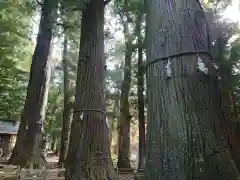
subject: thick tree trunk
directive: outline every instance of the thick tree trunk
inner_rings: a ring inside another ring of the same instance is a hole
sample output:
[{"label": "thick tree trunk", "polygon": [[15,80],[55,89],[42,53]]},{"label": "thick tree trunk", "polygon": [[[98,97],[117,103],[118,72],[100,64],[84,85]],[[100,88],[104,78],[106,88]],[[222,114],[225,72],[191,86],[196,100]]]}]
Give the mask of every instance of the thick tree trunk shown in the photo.
[{"label": "thick tree trunk", "polygon": [[[189,179],[208,180],[216,179],[221,180],[233,180],[238,179],[237,171],[229,156],[227,149],[223,147],[223,143],[218,135],[214,130],[215,122],[219,120],[215,110],[216,94],[216,89],[218,82],[216,75],[215,70],[209,57],[201,54],[199,55],[209,69],[208,76],[201,72],[197,72],[197,54],[188,55],[178,56],[168,59],[158,61],[156,64],[150,64],[147,71],[148,103],[147,158],[145,172],[145,179],[148,180],[185,180]],[[151,62],[159,58],[179,53],[200,50],[209,51],[209,42],[204,13],[198,1],[192,0],[183,1],[183,0],[162,1],[156,0],[146,0],[147,20],[147,28],[146,32],[147,44],[147,63]],[[169,61],[171,62],[172,78],[167,78],[166,65]]]},{"label": "thick tree trunk", "polygon": [[49,62],[50,44],[52,37],[52,31],[54,23],[57,4],[57,0],[44,0],[42,9],[42,13],[36,47],[32,59],[32,64],[30,74],[30,76],[25,104],[22,117],[17,141],[11,157],[9,163],[19,165],[23,167],[31,167],[35,168],[42,165],[44,163],[40,145],[42,140],[42,129],[45,111],[47,104],[49,84],[51,69]]},{"label": "thick tree trunk", "polygon": [[145,142],[145,125],[144,106],[144,93],[143,95],[144,89],[144,75],[143,56],[143,44],[141,34],[141,28],[142,18],[142,14],[138,15],[137,25],[138,43],[138,69],[137,78],[138,86],[137,90],[138,94],[138,108],[139,128],[139,138],[138,157],[138,169],[140,170],[144,169],[145,153],[145,147],[146,149]]},{"label": "thick tree trunk", "polygon": [[62,128],[61,139],[60,150],[59,163],[63,163],[64,162],[68,146],[69,128],[70,118],[71,112],[70,103],[71,105],[70,98],[70,82],[68,73],[69,69],[68,71],[67,51],[67,47],[68,43],[67,37],[65,34],[64,40],[63,59],[63,63],[64,81],[64,102],[63,119]]},{"label": "thick tree trunk", "polygon": [[95,0],[88,3],[82,15],[80,47],[78,70],[75,101],[75,110],[71,130],[69,147],[66,162],[66,172],[65,174],[66,180],[81,180],[85,179],[92,180],[103,180],[110,179],[115,180],[116,176],[110,154],[109,137],[109,133],[106,121],[106,114],[103,112],[105,108],[104,97],[104,83],[105,79],[104,64],[105,64],[104,57],[104,38],[103,34],[104,16],[104,0]]}]

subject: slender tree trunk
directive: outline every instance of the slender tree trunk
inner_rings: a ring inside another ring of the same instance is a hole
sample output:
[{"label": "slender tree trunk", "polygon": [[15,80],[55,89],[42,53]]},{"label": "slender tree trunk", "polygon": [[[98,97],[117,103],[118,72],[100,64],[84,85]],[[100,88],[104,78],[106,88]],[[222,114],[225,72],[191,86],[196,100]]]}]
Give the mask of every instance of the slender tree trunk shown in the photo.
[{"label": "slender tree trunk", "polygon": [[105,64],[104,57],[104,38],[103,34],[104,16],[104,0],[95,0],[89,2],[82,14],[80,49],[78,67],[75,102],[75,110],[71,130],[69,147],[66,162],[66,172],[65,174],[66,180],[81,180],[85,179],[92,180],[103,180],[110,179],[115,180],[116,176],[110,154],[109,137],[109,131],[106,122],[106,113],[100,112],[105,110],[104,95],[104,84],[105,79],[104,64]]},{"label": "slender tree trunk", "polygon": [[232,104],[233,108],[232,106],[233,109],[232,109],[234,116],[234,118],[236,121],[238,114],[236,101],[236,97],[234,93],[234,91],[232,88],[230,93],[231,95]]},{"label": "slender tree trunk", "polygon": [[144,75],[143,56],[143,43],[142,41],[143,39],[141,35],[141,28],[142,18],[142,14],[139,14],[137,18],[136,30],[138,35],[138,69],[137,78],[138,86],[137,90],[138,94],[138,109],[139,129],[139,138],[138,157],[138,168],[139,170],[144,168],[145,152],[145,147],[146,149],[145,142],[145,125],[144,106],[144,93],[143,95],[144,89]]},{"label": "slender tree trunk", "polygon": [[[125,20],[123,15],[120,13],[121,20],[123,27],[124,31],[125,43],[125,50],[126,48],[125,55],[124,74],[124,78],[121,86],[121,90],[120,111],[120,122],[119,126],[118,147],[118,159],[117,166],[121,172],[121,170],[131,168],[129,155],[130,157],[130,125],[131,119],[129,103],[129,95],[131,82],[132,60],[133,47],[132,46],[132,37],[131,37],[128,25],[128,21]],[[125,12],[127,20],[129,20],[128,7],[128,1],[124,0],[124,7],[123,11]]]},{"label": "slender tree trunk", "polygon": [[[209,70],[207,76],[202,72],[198,72],[196,68],[197,62],[197,54],[178,56],[169,59],[161,60],[148,66],[147,74],[148,102],[147,151],[146,150],[147,158],[145,172],[145,180],[185,180],[189,179],[208,180],[216,179],[219,180],[233,180],[238,179],[238,172],[231,161],[227,149],[223,147],[223,143],[218,135],[214,131],[215,122],[219,120],[215,110],[216,95],[216,88],[218,81],[215,70],[209,57],[205,55],[199,54]],[[209,46],[209,40],[204,13],[200,5],[199,1],[191,0],[184,1],[182,0],[162,1],[156,0],[146,0],[147,22],[146,36],[147,40],[147,63],[151,62],[159,58],[179,53],[199,50],[210,51]],[[171,62],[172,78],[167,78],[166,65],[169,61]]]},{"label": "slender tree trunk", "polygon": [[36,47],[32,59],[32,64],[30,72],[30,77],[28,86],[27,95],[20,125],[18,139],[12,155],[10,159],[9,163],[14,164],[20,165],[23,167],[37,167],[42,165],[42,155],[40,146],[42,138],[42,128],[47,104],[49,84],[51,69],[49,62],[50,44],[52,37],[52,31],[55,19],[55,15],[57,6],[57,0],[44,0],[42,9],[42,13]]},{"label": "slender tree trunk", "polygon": [[[117,93],[116,108],[116,116],[117,114],[116,118],[116,122],[117,136],[116,143],[113,148],[114,148],[113,151],[114,154],[118,155],[119,145],[119,137],[120,133],[119,135],[120,121],[120,97],[121,99],[120,94],[120,88],[117,88]],[[118,82],[115,83],[118,84]]]},{"label": "slender tree trunk", "polygon": [[68,68],[67,51],[67,47],[68,43],[67,37],[65,34],[64,41],[63,58],[63,62],[64,80],[64,106],[63,115],[62,130],[61,137],[60,152],[59,163],[63,163],[65,160],[65,158],[68,146],[69,129],[69,125],[71,116],[71,112],[70,103],[71,105],[70,98],[70,82],[68,72],[69,71]]},{"label": "slender tree trunk", "polygon": [[125,56],[124,75],[124,79],[122,83],[121,92],[121,98],[120,117],[119,137],[118,161],[117,165],[119,169],[122,168],[131,168],[129,156],[130,156],[130,128],[131,116],[129,110],[129,95],[131,80],[131,72],[132,66],[131,62],[132,58],[132,51],[130,46],[125,47],[127,48]]},{"label": "slender tree trunk", "polygon": [[145,124],[144,107],[144,97],[143,93],[144,89],[144,82],[143,75],[144,77],[142,62],[142,50],[143,49],[139,48],[139,52],[138,71],[138,108],[139,128],[139,150],[138,159],[139,157],[138,164],[138,169],[142,169],[144,168],[145,154],[145,147],[146,149],[145,140]]},{"label": "slender tree trunk", "polygon": [[51,146],[50,150],[51,148],[51,151],[55,152],[56,151],[56,147],[57,141],[56,143],[57,139],[55,134],[52,138]]},{"label": "slender tree trunk", "polygon": [[10,149],[11,145],[11,137],[13,136],[9,135],[5,135],[1,138],[3,138],[3,143],[2,147],[3,153],[2,157],[6,159],[7,159],[8,156],[10,152],[11,147]]},{"label": "slender tree trunk", "polygon": [[116,118],[112,117],[111,118],[109,126],[109,142],[111,148],[113,134],[114,127],[114,123],[115,119]]},{"label": "slender tree trunk", "polygon": [[120,100],[119,95],[120,94],[118,88],[117,90],[117,96],[115,98],[114,105],[113,114],[114,116],[111,121],[111,126],[109,130],[110,132],[110,147],[112,144],[112,138],[115,131],[116,125],[118,121],[119,117],[119,98]]},{"label": "slender tree trunk", "polygon": [[233,133],[234,137],[233,142],[233,156],[236,163],[236,165],[239,171],[240,167],[240,156],[239,152],[240,146],[239,141],[240,143],[240,126],[239,122],[235,122],[233,126]]}]

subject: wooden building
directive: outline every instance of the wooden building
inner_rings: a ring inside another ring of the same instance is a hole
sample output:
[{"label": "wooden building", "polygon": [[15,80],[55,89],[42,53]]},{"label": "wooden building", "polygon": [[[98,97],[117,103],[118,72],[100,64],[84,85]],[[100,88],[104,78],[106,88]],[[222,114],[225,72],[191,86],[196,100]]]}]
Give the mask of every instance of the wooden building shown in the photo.
[{"label": "wooden building", "polygon": [[15,120],[4,119],[0,119],[0,150],[2,153],[0,155],[1,156],[0,159],[7,159],[10,154],[15,144],[18,131],[19,126],[19,122],[13,121]]}]

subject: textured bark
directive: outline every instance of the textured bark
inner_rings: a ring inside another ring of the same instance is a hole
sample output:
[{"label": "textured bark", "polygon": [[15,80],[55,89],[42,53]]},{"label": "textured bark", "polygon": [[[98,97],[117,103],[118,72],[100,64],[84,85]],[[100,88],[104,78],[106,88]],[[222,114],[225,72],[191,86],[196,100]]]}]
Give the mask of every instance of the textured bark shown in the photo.
[{"label": "textured bark", "polygon": [[60,150],[59,163],[63,163],[64,162],[68,146],[69,128],[70,119],[71,115],[71,111],[70,104],[71,104],[70,97],[70,81],[68,72],[69,72],[68,68],[67,51],[67,47],[68,43],[67,36],[65,35],[63,47],[63,64],[64,82],[64,102],[63,119],[62,126],[61,141]]},{"label": "textured bark", "polygon": [[[222,122],[222,126],[225,126],[225,138],[227,141],[228,146],[230,147],[230,151],[235,161],[238,168],[239,170],[240,168],[240,156],[239,152],[240,148],[239,143],[239,122],[236,121],[237,116],[236,115],[236,105],[234,100],[234,96],[232,86],[232,69],[231,65],[227,64],[224,63],[219,69],[220,69],[221,79],[220,84],[221,82],[222,102],[222,110],[224,115],[224,119]],[[228,138],[226,139],[226,135],[228,135]]]},{"label": "textured bark", "polygon": [[[209,69],[209,74],[205,75],[196,69],[197,61],[197,54],[171,58],[172,79],[166,76],[166,64],[168,60],[162,60],[154,64],[148,66],[147,74],[148,102],[147,151],[146,150],[147,158],[145,170],[145,180],[185,180],[189,179],[208,180],[216,179],[219,180],[233,180],[238,179],[238,173],[231,160],[227,148],[223,147],[224,142],[220,140],[219,134],[215,132],[215,123],[219,121],[215,106],[217,99],[216,93],[218,82],[214,68],[211,61],[208,56],[199,55]],[[146,37],[147,41],[147,63],[156,59],[178,53],[199,50],[210,51],[206,20],[199,1],[191,0],[184,1],[182,0],[161,1],[157,0],[146,0],[147,21]]]},{"label": "textured bark", "polygon": [[[102,110],[103,112],[105,108],[104,97],[104,88],[105,74],[104,66],[105,62],[104,57],[104,38],[103,34],[104,16],[104,0],[95,0],[89,2],[82,14],[80,47],[78,67],[75,102],[75,110],[72,123],[70,137],[69,147],[66,162],[66,169],[65,176],[66,180],[81,180],[85,179],[92,180],[103,180],[110,179],[115,180],[116,176],[110,154],[109,137],[109,133],[104,113],[100,112]],[[83,119],[80,117],[83,112]],[[93,111],[95,110],[100,110],[100,111]]]},{"label": "textured bark", "polygon": [[49,62],[50,44],[52,37],[52,31],[55,19],[55,15],[57,4],[57,0],[44,0],[42,9],[42,13],[36,47],[32,59],[32,63],[30,72],[30,76],[25,104],[22,116],[16,144],[9,162],[11,164],[21,165],[23,167],[30,167],[37,168],[45,163],[41,152],[42,130],[43,123],[47,104],[49,84],[51,69]]},{"label": "textured bark", "polygon": [[225,139],[225,144],[230,148],[230,152],[233,153],[233,140],[234,136],[233,132],[234,126],[234,113],[232,110],[232,106],[231,97],[230,95],[232,87],[231,82],[231,73],[232,71],[230,66],[224,63],[219,67],[219,72],[221,79],[219,83],[219,92],[217,95],[219,99],[217,103],[218,110],[217,111],[220,116],[218,116],[219,121],[215,124],[220,128],[216,128],[219,135]]},{"label": "textured bark", "polygon": [[114,122],[115,118],[114,117],[110,119],[109,130],[109,142],[111,148],[113,134],[114,126]]},{"label": "textured bark", "polygon": [[120,111],[120,120],[119,127],[118,148],[118,158],[117,167],[120,168],[129,168],[131,167],[130,162],[129,155],[130,157],[130,126],[131,118],[129,106],[129,94],[131,82],[132,60],[133,47],[132,46],[132,37],[131,37],[128,25],[129,16],[128,13],[128,4],[127,0],[124,0],[124,7],[123,11],[125,12],[127,20],[123,20],[126,18],[120,12],[121,22],[123,26],[125,41],[125,53],[124,74],[124,78],[121,86],[121,90]]},{"label": "textured bark", "polygon": [[220,125],[225,128],[221,135],[222,136],[226,139],[226,142],[230,148],[230,151],[235,161],[239,168],[240,161],[239,160],[239,146],[238,129],[238,125],[235,120],[236,120],[236,106],[234,101],[233,86],[232,81],[233,83],[232,72],[232,64],[224,59],[224,52],[225,54],[224,48],[227,43],[227,40],[220,36],[216,41],[216,45],[214,47],[216,52],[217,58],[219,62],[219,73],[221,78],[220,83],[221,95],[220,93],[221,102],[218,103],[218,107],[220,104],[220,111],[219,111],[223,116],[223,118],[218,118],[221,119]]},{"label": "textured bark", "polygon": [[141,28],[142,18],[142,14],[139,14],[137,18],[139,18],[137,20],[136,29],[138,37],[138,68],[137,79],[138,85],[137,89],[138,97],[138,109],[139,129],[139,138],[138,165],[138,169],[142,169],[144,168],[145,152],[146,145],[145,140],[145,125],[144,106],[144,93],[143,95],[144,89],[144,75],[143,56],[143,43],[142,41],[143,39],[141,35]]},{"label": "textured bark", "polygon": [[[2,147],[3,153],[2,157],[6,159],[7,159],[9,154],[10,154],[11,144],[11,137],[13,136],[9,135],[4,135],[2,136],[3,140],[3,146]],[[1,154],[0,157],[1,159]]]},{"label": "textured bark", "polygon": [[234,121],[234,113],[233,109],[232,94],[231,95],[232,89],[232,65],[228,63],[223,63],[223,64],[219,66],[221,79],[220,82],[221,86],[222,98],[223,109],[225,113],[227,120],[230,122]]},{"label": "textured bark", "polygon": [[232,108],[234,109],[232,109],[234,116],[235,119],[237,119],[238,113],[237,108],[236,97],[234,93],[234,92],[233,88],[230,93],[231,94]]},{"label": "textured bark", "polygon": [[53,151],[57,150],[56,149],[56,137],[52,137],[52,141],[50,146],[50,150]]},{"label": "textured bark", "polygon": [[121,103],[120,114],[119,134],[119,143],[118,158],[118,162],[117,164],[118,168],[130,168],[130,162],[129,158],[130,152],[130,126],[131,116],[129,110],[129,95],[131,79],[131,70],[132,50],[129,51],[127,48],[125,56],[124,75],[124,79],[122,83],[121,94],[121,100],[120,105]]},{"label": "textured bark", "polygon": [[236,165],[239,171],[240,169],[240,156],[239,152],[240,146],[239,141],[240,143],[240,126],[239,122],[237,122],[233,124],[233,133],[234,137],[232,142],[233,146],[232,144],[232,150],[234,151],[232,151],[234,159],[236,163]]},{"label": "textured bark", "polygon": [[224,59],[225,53],[224,49],[227,43],[226,39],[220,36],[216,41],[214,46],[213,53],[215,50],[215,60],[216,58],[219,65],[219,74],[221,78],[220,83],[219,81],[221,92],[222,93],[218,94],[219,100],[216,104],[216,106],[220,115],[219,119],[220,119],[219,123],[219,128],[216,129],[220,130],[220,136],[225,138],[226,142],[226,144],[230,147],[230,151],[239,169],[240,160],[239,151],[239,140],[238,125],[235,120],[236,120],[236,103],[234,97],[233,90],[233,86],[232,81],[233,83],[232,74],[232,64]]},{"label": "textured bark", "polygon": [[120,100],[120,96],[119,89],[116,89],[117,93],[116,98],[115,96],[114,106],[113,113],[113,117],[111,121],[111,125],[109,129],[110,133],[109,137],[110,141],[110,145],[112,145],[112,139],[114,131],[114,128],[116,128],[116,125],[119,121],[119,112],[120,102],[119,104]]}]

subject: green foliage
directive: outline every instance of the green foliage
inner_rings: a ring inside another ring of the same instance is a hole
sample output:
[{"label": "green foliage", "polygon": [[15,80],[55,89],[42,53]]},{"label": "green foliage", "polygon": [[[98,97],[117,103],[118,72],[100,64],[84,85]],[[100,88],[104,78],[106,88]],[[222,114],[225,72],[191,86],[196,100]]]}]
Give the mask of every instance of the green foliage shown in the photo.
[{"label": "green foliage", "polygon": [[[239,71],[240,65],[239,67],[240,53],[240,38],[236,38],[233,41],[234,37],[239,37],[239,29],[236,24],[217,20],[215,24],[215,27],[212,27],[212,31],[211,33],[214,41],[212,54],[218,65],[221,79],[220,82],[221,86],[221,90],[224,94],[228,96],[229,94],[229,90],[233,91],[235,98],[237,107],[240,103],[240,75]],[[218,18],[216,15],[214,19]]]},{"label": "green foliage", "polygon": [[29,69],[25,67],[21,67],[21,63],[26,62],[30,62],[31,56],[32,46],[33,44],[30,39],[31,25],[31,19],[33,8],[31,4],[27,1],[19,1],[10,0],[6,1],[0,1],[0,25],[1,23],[0,32],[0,103],[0,116],[4,118],[16,118],[17,115],[19,115],[23,105],[26,92],[26,87],[28,79],[28,74],[24,72],[24,68]]},{"label": "green foliage", "polygon": [[115,0],[115,5],[119,8],[126,12],[127,11],[131,12],[132,13],[139,13],[144,11],[144,0],[126,0],[128,1],[124,0]]},{"label": "green foliage", "polygon": [[230,59],[232,63],[234,63],[235,66],[237,62],[238,63],[240,59],[240,38],[238,38],[232,43],[231,44],[231,50],[230,50],[231,52]]},{"label": "green foliage", "polygon": [[51,86],[51,89],[49,93],[48,106],[48,108],[46,114],[45,128],[44,127],[46,136],[51,137],[60,136],[61,132],[62,122],[63,101],[63,96],[62,87],[61,89],[62,84],[55,84]]},{"label": "green foliage", "polygon": [[232,82],[235,96],[237,105],[239,106],[240,104],[240,71],[239,73],[240,65],[239,61],[240,59],[240,38],[237,38],[231,45],[231,51],[230,60],[231,60],[234,72],[233,74],[233,78]]},{"label": "green foliage", "polygon": [[[70,83],[71,87],[70,89],[71,99],[73,99],[75,94],[75,84],[77,73],[77,66],[79,50],[80,30],[80,20],[81,16],[79,11],[67,11],[77,5],[77,1],[66,1],[68,2],[63,1],[61,5],[60,14],[58,21],[59,25],[57,27],[56,32],[60,32],[58,38],[62,40],[62,39],[67,38],[68,43],[67,48],[67,52],[66,56],[68,64],[67,63]],[[63,89],[64,85],[63,78],[63,74],[62,59],[64,58],[63,56],[61,60],[55,69],[53,74],[52,81],[53,82],[49,93],[48,106],[45,123],[45,133],[49,140],[52,140],[56,138],[60,139],[61,134],[62,124],[64,94]],[[63,42],[61,47],[63,48]]]},{"label": "green foliage", "polygon": [[83,11],[86,8],[87,4],[92,0],[62,0],[61,3],[62,10],[65,12],[79,11]]},{"label": "green foliage", "polygon": [[205,6],[209,7],[210,8],[214,8],[215,11],[221,11],[225,9],[230,3],[231,5],[232,0],[203,0]]}]

